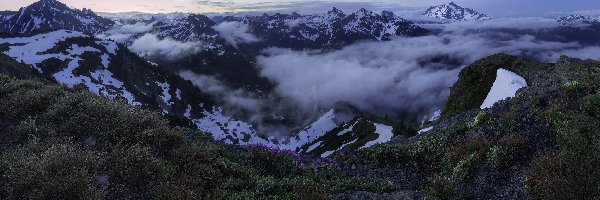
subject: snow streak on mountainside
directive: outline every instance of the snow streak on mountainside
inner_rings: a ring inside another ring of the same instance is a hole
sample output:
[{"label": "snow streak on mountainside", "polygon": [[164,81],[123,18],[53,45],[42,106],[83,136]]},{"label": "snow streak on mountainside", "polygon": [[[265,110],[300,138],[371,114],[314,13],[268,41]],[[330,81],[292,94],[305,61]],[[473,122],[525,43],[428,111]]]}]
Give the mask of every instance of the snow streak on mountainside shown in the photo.
[{"label": "snow streak on mountainside", "polygon": [[485,20],[490,19],[490,17],[468,8],[464,8],[458,5],[452,2],[446,5],[432,6],[423,13],[423,15],[428,17],[445,20],[467,21],[474,20]]},{"label": "snow streak on mountainside", "polygon": [[21,34],[32,33],[39,31],[56,30],[65,29],[89,33],[95,33],[106,30],[111,27],[114,23],[113,21],[100,17],[90,10],[86,9],[81,10],[71,9],[64,4],[54,0],[41,0],[23,8],[15,12],[4,12],[0,18],[0,32],[17,33]]},{"label": "snow streak on mountainside", "polygon": [[[0,39],[0,43],[8,44],[12,47],[4,53],[24,63],[32,66],[42,73],[49,72],[50,69],[43,67],[48,65],[44,62],[49,60],[66,63],[67,67],[60,70],[53,69],[52,75],[56,81],[71,87],[80,84],[85,85],[91,92],[105,96],[114,99],[118,97],[125,98],[131,105],[141,105],[135,99],[133,95],[125,88],[123,82],[115,79],[112,72],[108,70],[110,56],[115,56],[118,49],[117,43],[110,41],[96,40],[94,45],[88,46],[81,46],[78,44],[61,44],[67,48],[56,51],[56,47],[60,42],[64,42],[67,38],[85,38],[87,36],[79,32],[67,31],[62,30],[28,37],[8,38]],[[82,61],[82,56],[99,55],[101,60],[100,65],[94,66],[96,69],[85,76],[76,72]]]}]

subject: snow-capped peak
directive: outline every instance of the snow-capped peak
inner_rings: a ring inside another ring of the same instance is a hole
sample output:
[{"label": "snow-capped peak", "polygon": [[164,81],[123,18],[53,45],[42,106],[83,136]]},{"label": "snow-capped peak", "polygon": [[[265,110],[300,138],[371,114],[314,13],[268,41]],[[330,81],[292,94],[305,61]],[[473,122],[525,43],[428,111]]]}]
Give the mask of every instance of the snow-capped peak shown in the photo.
[{"label": "snow-capped peak", "polygon": [[565,16],[555,20],[557,22],[561,24],[562,25],[583,25],[587,24],[600,23],[600,19],[598,18],[587,16],[576,14],[570,14],[572,15]]},{"label": "snow-capped peak", "polygon": [[19,11],[12,11],[4,12],[3,15],[10,16],[12,17],[4,17],[4,20],[0,21],[0,32],[17,33],[31,33],[37,31],[58,30],[65,29],[88,33],[96,33],[107,29],[115,23],[112,21],[101,17],[97,15],[89,9],[78,10],[69,8],[67,5],[55,0],[40,0],[26,7],[20,8]]},{"label": "snow-capped peak", "polygon": [[453,2],[443,5],[433,6],[426,10],[423,14],[425,16],[438,19],[447,20],[467,21],[472,20],[485,20],[490,19],[490,17],[468,8],[464,8],[460,6]]}]

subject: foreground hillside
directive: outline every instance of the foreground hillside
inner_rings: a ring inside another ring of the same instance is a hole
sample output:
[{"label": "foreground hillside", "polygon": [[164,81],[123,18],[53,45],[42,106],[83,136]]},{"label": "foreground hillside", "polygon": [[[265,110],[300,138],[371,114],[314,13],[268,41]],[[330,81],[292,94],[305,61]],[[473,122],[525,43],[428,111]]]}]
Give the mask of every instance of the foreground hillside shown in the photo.
[{"label": "foreground hillside", "polygon": [[[350,152],[337,158],[371,166],[355,171],[354,175],[375,177],[384,176],[402,188],[419,190],[427,194],[444,198],[490,199],[592,199],[600,197],[600,125],[599,62],[589,60],[585,61],[563,57],[555,64],[537,63],[511,56],[500,54],[476,62],[463,70],[457,83],[452,87],[451,94],[440,120],[425,124],[420,135],[410,138],[397,138],[386,144],[355,153]],[[515,97],[495,104],[490,108],[482,109],[491,87],[499,82],[495,72],[509,70],[523,77],[530,86],[518,91]]]},{"label": "foreground hillside", "polygon": [[0,199],[209,199],[296,198],[313,196],[318,199],[323,199],[334,193],[349,190],[362,190],[381,192],[395,190],[394,186],[384,181],[342,177],[339,164],[305,159],[294,153],[260,146],[240,147],[229,146],[213,141],[210,135],[182,128],[172,128],[158,114],[128,105],[124,102],[115,102],[90,93],[83,88],[69,89],[44,80],[28,67],[2,55],[0,62],[0,139]]},{"label": "foreground hillside", "polygon": [[[451,95],[440,119],[425,123],[417,135],[410,131],[395,133],[390,142],[353,150],[342,151],[328,159],[317,159],[287,151],[260,146],[233,146],[214,141],[209,135],[183,128],[172,127],[158,114],[94,95],[79,87],[69,89],[46,80],[28,67],[2,55],[0,61],[0,169],[0,198],[5,199],[150,199],[307,199],[419,199],[425,196],[466,199],[592,199],[600,197],[600,126],[599,61],[585,61],[564,57],[554,64],[537,63],[511,56],[500,54],[483,59],[465,68],[451,91]],[[523,78],[528,86],[517,91],[515,97],[487,106],[483,106],[499,79],[499,71],[511,72]],[[364,129],[378,129],[369,125]]]}]

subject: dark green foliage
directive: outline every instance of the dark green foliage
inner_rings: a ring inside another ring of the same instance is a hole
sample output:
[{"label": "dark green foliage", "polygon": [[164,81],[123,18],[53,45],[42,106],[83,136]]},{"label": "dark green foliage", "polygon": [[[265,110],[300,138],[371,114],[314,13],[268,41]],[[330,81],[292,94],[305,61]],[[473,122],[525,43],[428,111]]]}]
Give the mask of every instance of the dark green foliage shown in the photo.
[{"label": "dark green foliage", "polygon": [[590,115],[596,117],[600,117],[600,94],[595,94],[593,95],[589,95],[583,98],[582,106],[585,111]]},{"label": "dark green foliage", "polygon": [[50,76],[63,70],[68,66],[68,62],[71,61],[68,59],[64,61],[57,58],[50,58],[43,61],[37,65],[39,68],[44,70],[43,73],[44,74],[48,76]]},{"label": "dark green foliage", "polygon": [[455,195],[454,187],[453,183],[451,179],[443,176],[438,175],[434,175],[436,176],[433,176],[429,187],[425,188],[423,192],[427,195],[432,196],[438,197],[447,198],[451,197]]},{"label": "dark green foliage", "polygon": [[99,167],[102,158],[94,152],[86,151],[76,145],[65,139],[54,139],[43,141],[37,139],[33,139],[24,146],[5,153],[0,158],[0,198],[17,199],[100,199],[103,195],[105,191],[94,186],[94,182],[98,175]]},{"label": "dark green foliage", "polygon": [[446,166],[451,170],[455,172],[460,171],[461,176],[459,177],[463,178],[467,175],[473,165],[473,163],[478,161],[486,154],[490,147],[490,143],[487,139],[480,136],[472,136],[455,144],[447,149],[444,160]]},{"label": "dark green foliage", "polygon": [[370,162],[380,165],[405,166],[412,166],[417,164],[419,153],[420,153],[417,145],[409,144],[382,144],[359,152],[359,156],[361,160],[365,159]]},{"label": "dark green foliage", "polygon": [[30,67],[16,61],[8,56],[4,54],[0,53],[0,61],[1,65],[0,70],[0,74],[9,74],[14,77],[22,79],[25,79],[40,78],[40,76],[35,70]]},{"label": "dark green foliage", "polygon": [[417,135],[418,133],[417,131],[409,127],[402,123],[397,123],[397,124],[393,126],[393,130],[392,131],[395,136],[399,136],[410,137]]},{"label": "dark green foliage", "polygon": [[600,196],[600,135],[598,131],[600,127],[600,122],[597,116],[599,102],[597,94],[588,94],[594,92],[598,84],[597,79],[589,79],[585,78],[577,81],[581,85],[576,89],[569,89],[563,90],[564,96],[547,110],[547,118],[556,130],[556,134],[559,145],[559,151],[555,153],[550,153],[536,160],[528,170],[528,184],[532,189],[533,196],[537,199],[591,199]]}]

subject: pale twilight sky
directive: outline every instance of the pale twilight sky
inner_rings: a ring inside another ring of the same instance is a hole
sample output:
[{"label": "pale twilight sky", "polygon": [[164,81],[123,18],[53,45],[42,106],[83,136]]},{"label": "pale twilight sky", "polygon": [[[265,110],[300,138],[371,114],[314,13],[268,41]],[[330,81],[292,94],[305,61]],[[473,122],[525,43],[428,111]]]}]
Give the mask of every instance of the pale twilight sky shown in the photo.
[{"label": "pale twilight sky", "polygon": [[[235,12],[252,11],[265,12],[274,10],[308,12],[321,12],[327,10],[334,6],[350,10],[364,7],[374,9],[400,10],[420,8],[424,8],[433,5],[448,3],[452,0],[333,0],[310,0],[306,1],[298,0],[58,0],[72,7],[77,8],[89,8],[97,12],[121,12],[134,11],[155,13],[164,12],[194,12],[198,13],[219,12]],[[600,10],[600,0],[454,0],[458,5],[473,8],[483,13],[495,16],[539,16],[557,12],[566,13],[583,10]],[[37,0],[0,0],[0,10],[17,10],[21,7],[26,6]]]}]

